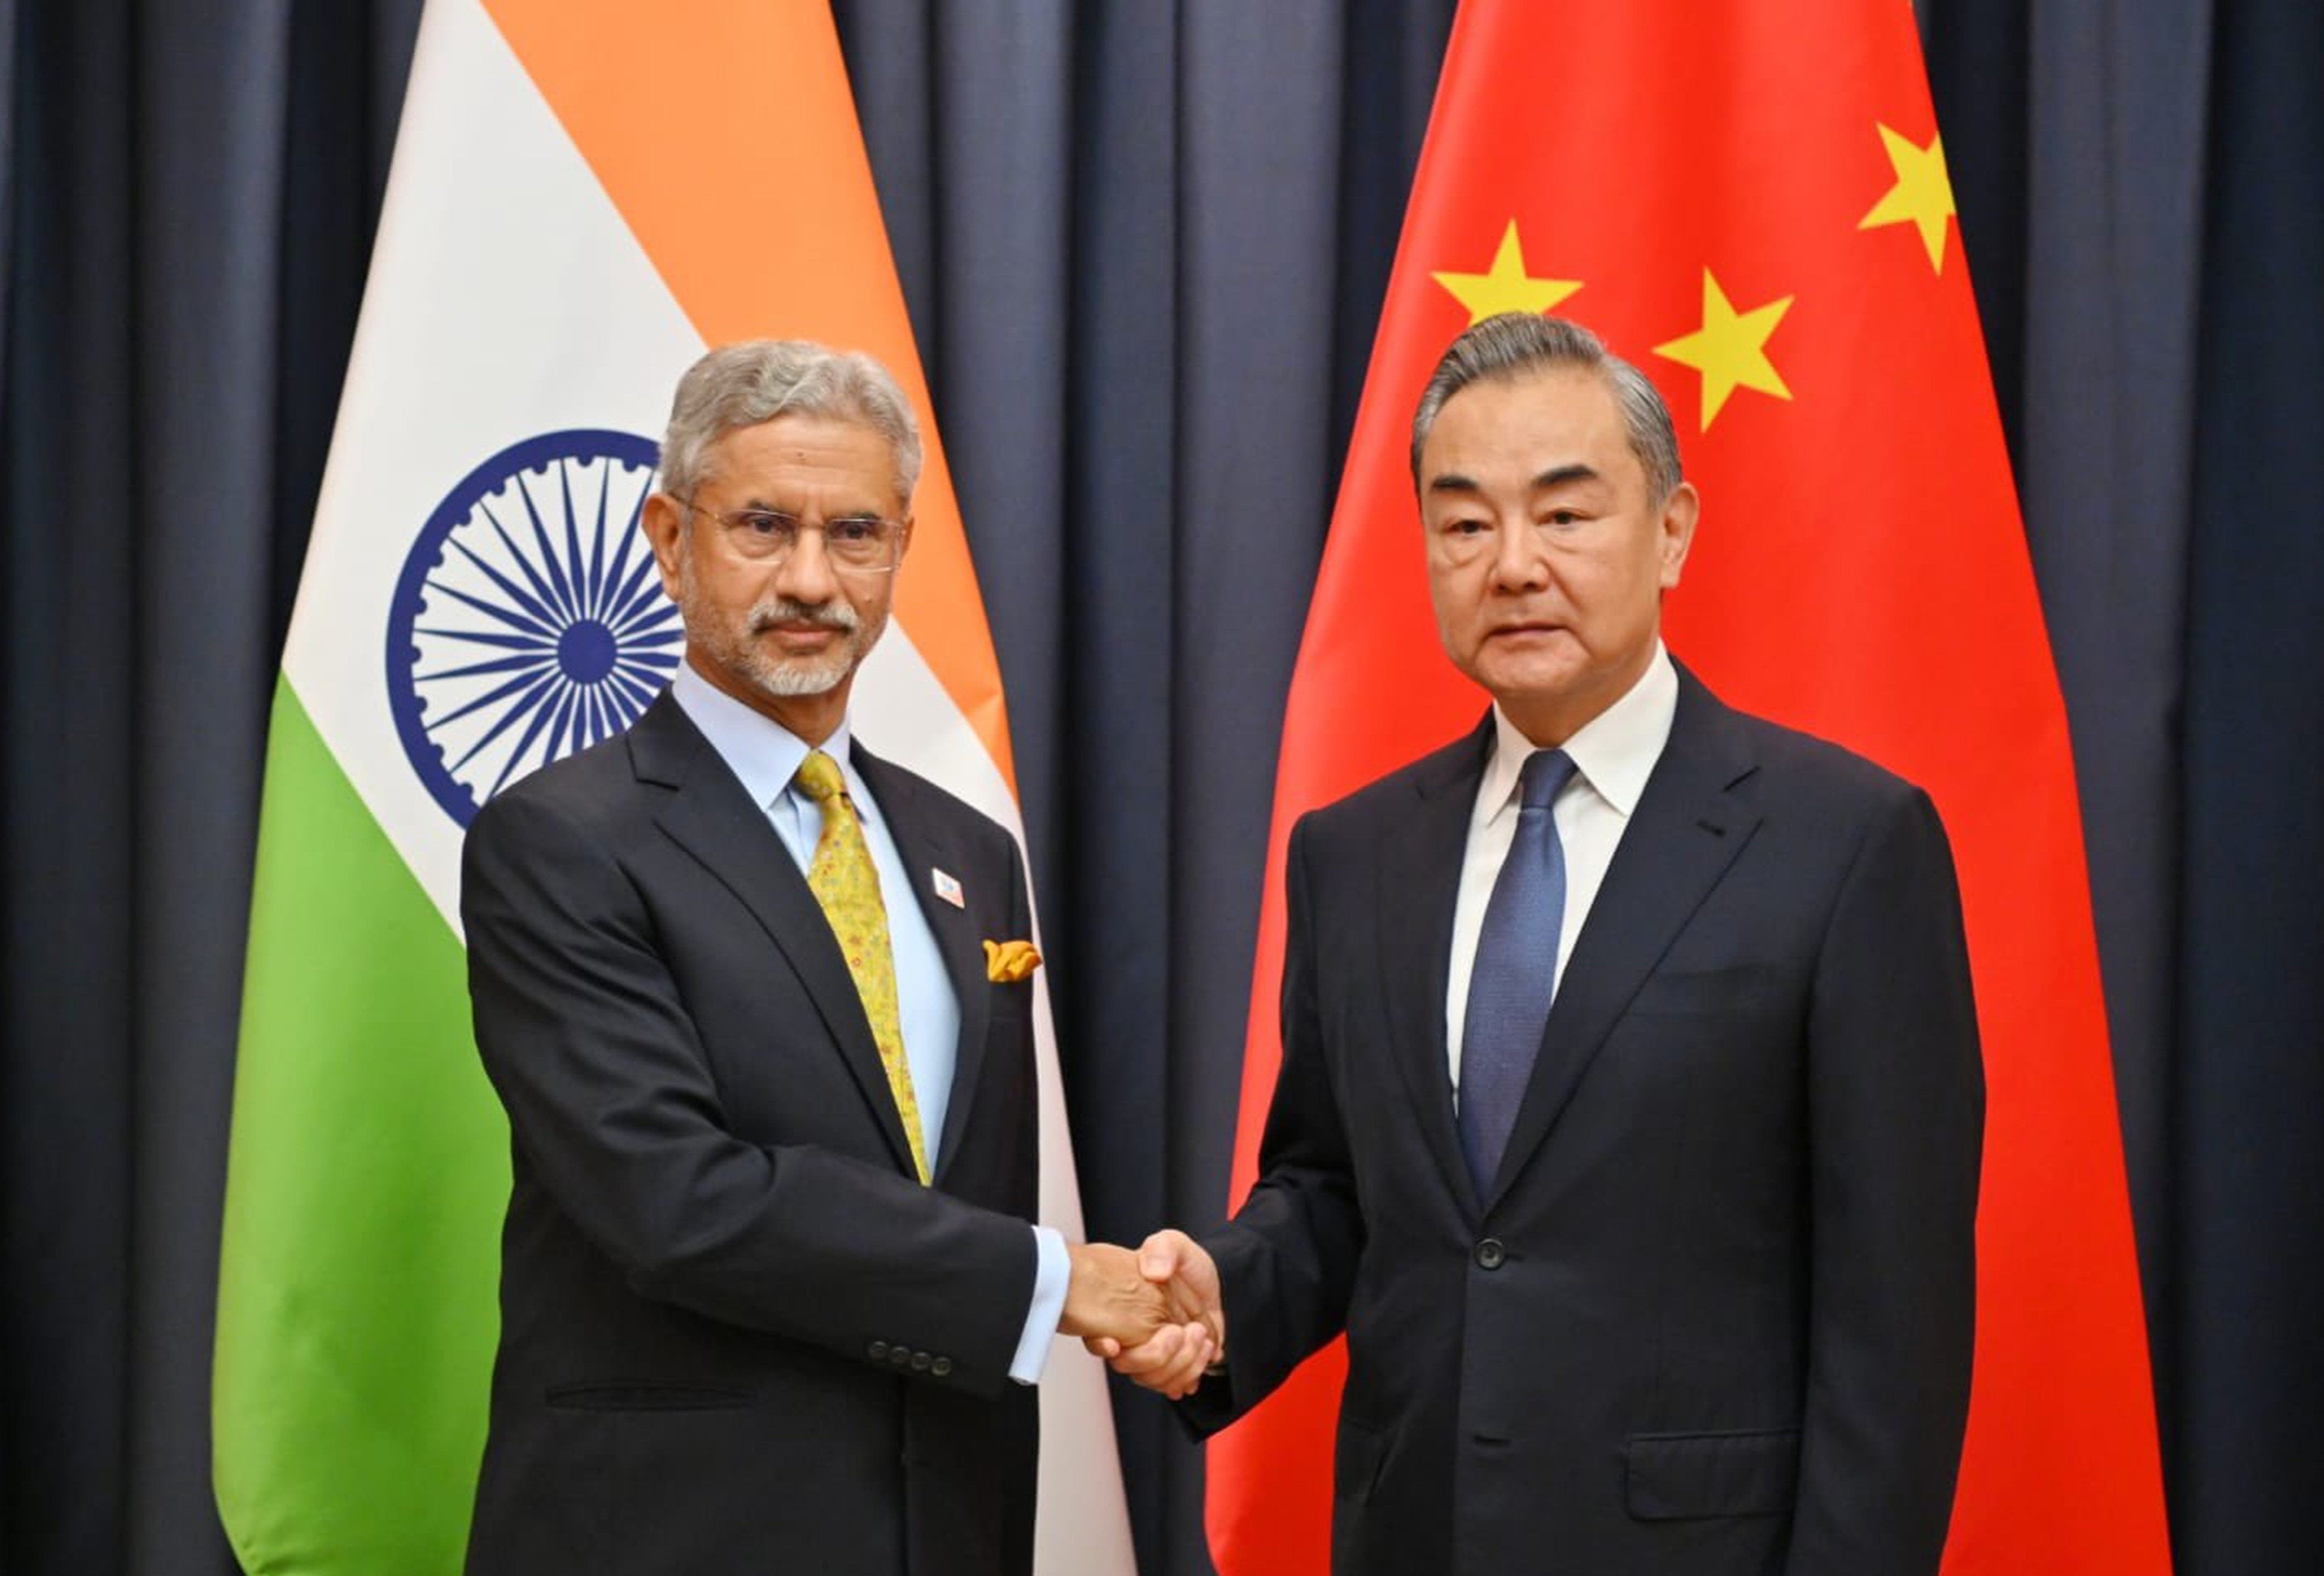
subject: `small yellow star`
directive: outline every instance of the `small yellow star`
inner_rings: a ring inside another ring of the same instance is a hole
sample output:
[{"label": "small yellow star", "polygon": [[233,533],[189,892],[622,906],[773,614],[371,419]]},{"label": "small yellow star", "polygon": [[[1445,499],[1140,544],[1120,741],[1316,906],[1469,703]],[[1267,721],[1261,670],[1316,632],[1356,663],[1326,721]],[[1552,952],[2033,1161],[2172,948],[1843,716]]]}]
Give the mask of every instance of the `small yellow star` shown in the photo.
[{"label": "small yellow star", "polygon": [[1897,181],[1859,223],[1859,230],[1910,222],[1917,226],[1933,270],[1941,274],[1949,219],[1957,212],[1939,134],[1923,149],[1885,125],[1877,125]]},{"label": "small yellow star", "polygon": [[1581,282],[1527,277],[1515,219],[1510,220],[1488,273],[1482,274],[1437,271],[1431,276],[1452,293],[1470,311],[1471,325],[1503,311],[1545,312],[1582,287]]},{"label": "small yellow star", "polygon": [[1738,314],[1708,268],[1704,268],[1703,327],[1696,332],[1655,348],[1655,353],[1697,370],[1702,376],[1702,428],[1706,431],[1731,393],[1740,385],[1789,400],[1792,394],[1766,356],[1765,345],[1795,298],[1790,296]]}]

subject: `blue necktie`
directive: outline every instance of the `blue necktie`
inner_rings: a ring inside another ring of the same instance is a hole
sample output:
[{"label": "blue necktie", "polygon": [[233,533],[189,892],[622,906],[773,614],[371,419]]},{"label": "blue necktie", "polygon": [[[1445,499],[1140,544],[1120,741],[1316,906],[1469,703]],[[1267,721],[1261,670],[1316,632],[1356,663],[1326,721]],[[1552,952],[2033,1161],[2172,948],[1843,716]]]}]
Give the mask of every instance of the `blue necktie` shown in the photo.
[{"label": "blue necktie", "polygon": [[1542,1042],[1553,994],[1566,890],[1565,860],[1551,807],[1577,768],[1563,751],[1538,750],[1526,759],[1519,777],[1521,805],[1517,830],[1489,898],[1476,953],[1464,1023],[1458,1114],[1463,1151],[1480,1197],[1489,1193]]}]

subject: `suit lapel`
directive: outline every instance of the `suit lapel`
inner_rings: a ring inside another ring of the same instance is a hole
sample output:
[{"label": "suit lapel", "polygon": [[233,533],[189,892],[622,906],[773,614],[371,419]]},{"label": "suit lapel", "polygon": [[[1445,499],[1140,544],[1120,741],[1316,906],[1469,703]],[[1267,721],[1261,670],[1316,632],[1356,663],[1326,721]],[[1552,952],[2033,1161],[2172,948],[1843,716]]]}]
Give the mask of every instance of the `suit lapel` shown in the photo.
[{"label": "suit lapel", "polygon": [[1008,895],[979,891],[974,884],[964,883],[964,905],[932,901],[934,872],[942,870],[957,876],[964,863],[914,776],[872,756],[859,741],[853,744],[852,762],[870,787],[903,862],[912,893],[935,937],[957,1001],[959,1022],[957,1053],[944,1128],[937,1143],[936,1177],[940,1179],[958,1154],[985,1053],[991,997],[982,945],[982,939],[1004,940],[1003,919],[992,915],[991,904]]},{"label": "suit lapel", "polygon": [[1373,907],[1378,926],[1379,971],[1388,1003],[1388,1044],[1406,1087],[1424,1138],[1454,1194],[1473,1215],[1477,1203],[1455,1125],[1445,1031],[1445,1008],[1454,911],[1476,793],[1492,745],[1490,714],[1472,736],[1420,762],[1414,784],[1417,802],[1388,825]]},{"label": "suit lapel", "polygon": [[862,1002],[837,942],[801,871],[758,806],[666,691],[628,735],[633,768],[640,779],[673,790],[657,820],[662,830],[733,893],[757,921],[805,988],[860,1089],[898,1164],[908,1173],[913,1168],[911,1154]]},{"label": "suit lapel", "polygon": [[1546,1025],[1544,1041],[1487,1207],[1498,1202],[1554,1127],[1619,1017],[1675,937],[1736,858],[1756,829],[1759,817],[1729,792],[1755,768],[1732,713],[1681,668],[1681,693],[1670,738],[1642,793],[1571,955]]}]

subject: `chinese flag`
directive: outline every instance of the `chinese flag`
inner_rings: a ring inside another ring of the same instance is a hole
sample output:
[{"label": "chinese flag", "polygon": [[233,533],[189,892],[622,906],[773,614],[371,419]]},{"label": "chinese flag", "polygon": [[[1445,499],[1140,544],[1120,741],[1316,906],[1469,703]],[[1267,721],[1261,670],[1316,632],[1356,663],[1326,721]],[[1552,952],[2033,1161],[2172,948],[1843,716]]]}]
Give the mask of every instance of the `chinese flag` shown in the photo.
[{"label": "chinese flag", "polygon": [[[1692,559],[1665,611],[1671,648],[1729,702],[1847,745],[1930,790],[1952,837],[1963,890],[1988,1081],[1974,1397],[1946,1566],[1949,1576],[2157,1576],[2170,1569],[2150,1378],[2068,730],[2000,430],[1911,8],[1904,0],[1631,0],[1618,5],[1467,0],[1455,23],[1290,697],[1277,783],[1269,870],[1278,872],[1293,820],[1471,728],[1486,702],[1440,653],[1406,456],[1411,409],[1438,355],[1470,321],[1503,310],[1556,312],[1589,324],[1664,390],[1705,505]],[[1327,1567],[1332,1427],[1344,1358],[1335,1348],[1211,1447],[1208,1531],[1224,1576],[1319,1576]],[[1277,877],[1264,904],[1232,1191],[1244,1197],[1279,1058],[1277,1011],[1285,913]]]}]

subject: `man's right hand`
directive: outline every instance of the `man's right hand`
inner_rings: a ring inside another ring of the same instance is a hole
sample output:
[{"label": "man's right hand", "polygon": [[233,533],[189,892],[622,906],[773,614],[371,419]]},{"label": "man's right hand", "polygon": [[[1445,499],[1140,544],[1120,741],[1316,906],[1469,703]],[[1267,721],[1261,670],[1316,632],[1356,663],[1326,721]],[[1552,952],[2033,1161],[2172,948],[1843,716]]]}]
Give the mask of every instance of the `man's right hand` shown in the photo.
[{"label": "man's right hand", "polygon": [[1136,1258],[1143,1279],[1165,1292],[1176,1322],[1139,1344],[1093,1339],[1085,1340],[1088,1350],[1108,1359],[1111,1367],[1141,1386],[1176,1400],[1194,1391],[1207,1368],[1224,1357],[1226,1330],[1220,1281],[1214,1261],[1202,1247],[1181,1231],[1167,1228],[1145,1239]]},{"label": "man's right hand", "polygon": [[1083,1339],[1088,1350],[1108,1358],[1129,1349],[1154,1354],[1167,1351],[1176,1359],[1194,1362],[1196,1374],[1217,1357],[1212,1325],[1194,1312],[1184,1311],[1164,1284],[1157,1283],[1137,1255],[1125,1248],[1104,1244],[1068,1245],[1071,1271],[1059,1327],[1061,1333]]}]

